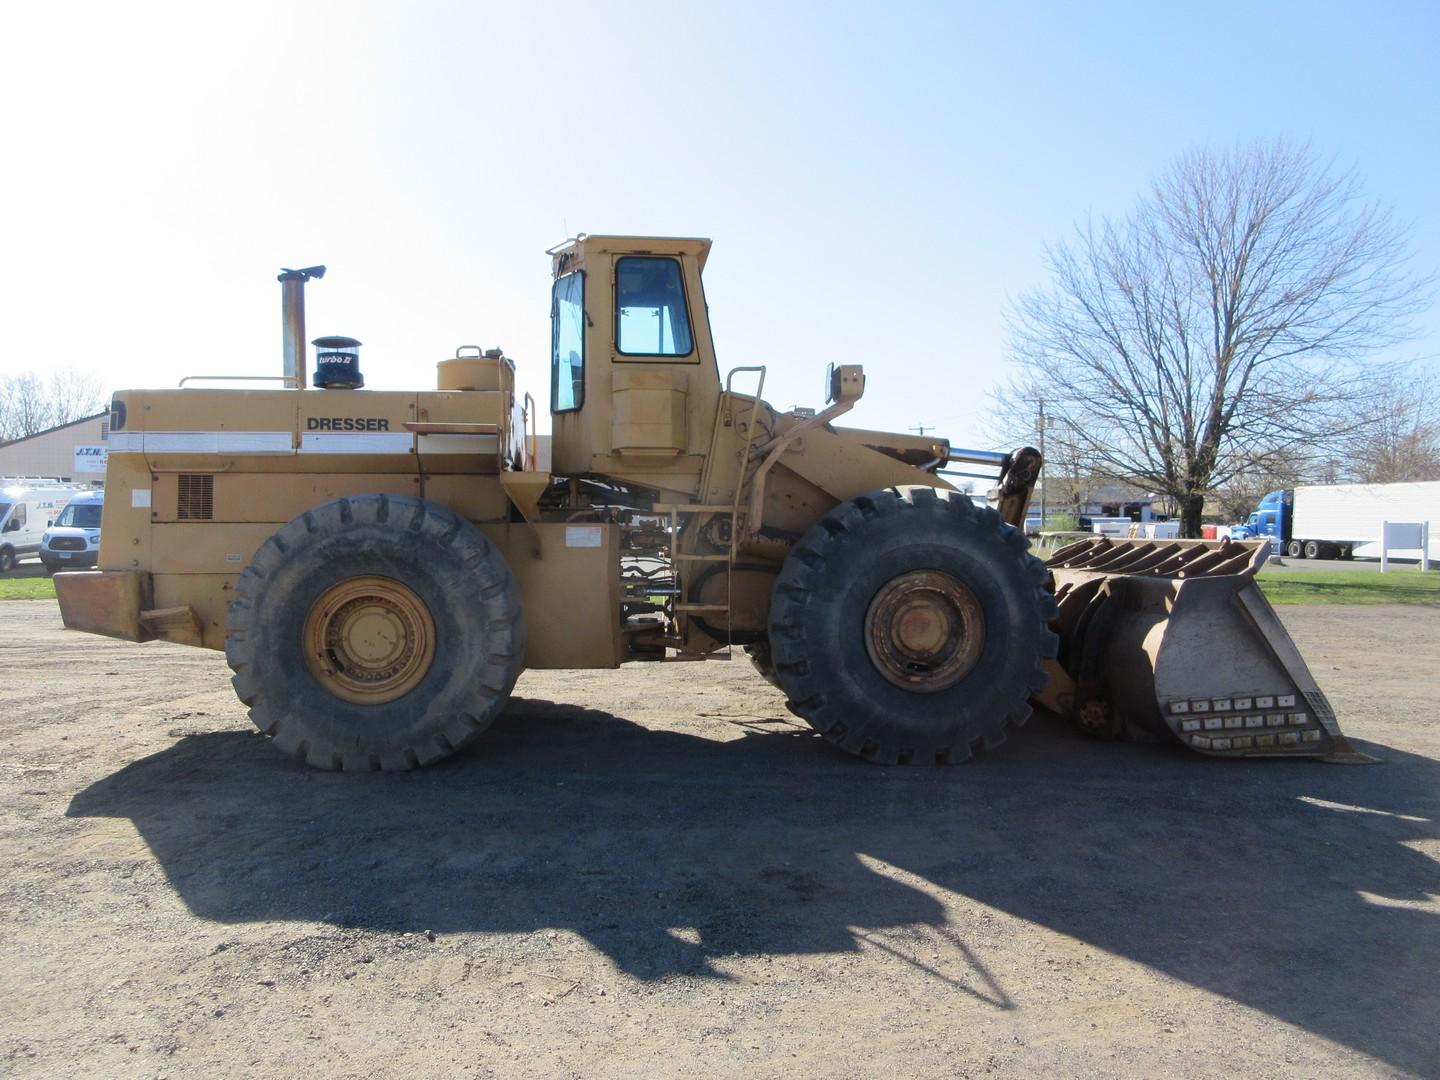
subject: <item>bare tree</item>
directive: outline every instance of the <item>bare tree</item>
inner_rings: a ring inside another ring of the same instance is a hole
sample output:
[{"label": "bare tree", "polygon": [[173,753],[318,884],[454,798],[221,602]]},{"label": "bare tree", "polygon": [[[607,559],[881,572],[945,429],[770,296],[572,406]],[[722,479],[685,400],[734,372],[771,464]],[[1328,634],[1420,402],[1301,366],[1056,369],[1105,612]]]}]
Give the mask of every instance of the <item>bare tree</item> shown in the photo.
[{"label": "bare tree", "polygon": [[44,381],[32,371],[0,379],[0,443],[26,437],[98,413],[104,408],[105,396],[95,375],[73,369],[57,369]]},{"label": "bare tree", "polygon": [[1433,376],[1427,374],[1410,381],[1393,383],[1383,388],[1377,397],[1377,408],[1347,448],[1348,472],[1356,481],[1372,483],[1440,480],[1440,387]]},{"label": "bare tree", "polygon": [[1011,316],[1012,355],[1022,369],[1007,398],[1022,415],[1021,401],[1044,395],[1047,410],[1076,434],[1078,451],[1095,473],[1148,486],[1178,505],[1184,536],[1198,536],[1206,494],[1301,447],[1343,446],[1373,413],[1377,368],[1362,369],[1355,360],[1413,336],[1409,319],[1424,303],[1430,280],[1408,273],[1406,244],[1387,212],[1362,198],[1357,178],[1318,162],[1310,150],[1273,141],[1223,152],[1196,151],[1179,158],[1128,218],[1079,228],[1073,241],[1047,250],[1054,286],[1022,296]]},{"label": "bare tree", "polygon": [[48,419],[50,412],[43,385],[34,373],[28,372],[0,381],[0,441],[7,441],[33,434],[49,426]]},{"label": "bare tree", "polygon": [[1047,415],[1043,420],[1044,432],[1036,431],[1037,442],[1044,447],[1045,466],[1043,482],[1046,491],[1049,511],[1078,517],[1082,506],[1099,481],[1089,473],[1082,445],[1073,429],[1062,419]]},{"label": "bare tree", "polygon": [[1243,522],[1257,507],[1262,496],[1274,490],[1293,487],[1297,484],[1322,481],[1330,464],[1329,458],[1323,461],[1308,455],[1299,446],[1287,451],[1283,450],[1268,454],[1251,465],[1239,467],[1223,485],[1218,485],[1213,492],[1213,500],[1227,522]]}]

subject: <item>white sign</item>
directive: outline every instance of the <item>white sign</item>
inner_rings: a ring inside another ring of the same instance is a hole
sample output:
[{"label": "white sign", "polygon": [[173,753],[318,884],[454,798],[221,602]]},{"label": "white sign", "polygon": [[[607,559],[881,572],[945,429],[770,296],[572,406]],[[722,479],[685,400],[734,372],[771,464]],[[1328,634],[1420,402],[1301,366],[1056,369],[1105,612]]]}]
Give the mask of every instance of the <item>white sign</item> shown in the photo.
[{"label": "white sign", "polygon": [[80,446],[74,446],[73,472],[77,474],[84,474],[105,473],[107,464],[108,448],[100,445]]},{"label": "white sign", "polygon": [[565,534],[566,548],[598,548],[602,546],[602,529],[598,526],[567,526]]},{"label": "white sign", "polygon": [[1421,571],[1429,571],[1429,522],[1399,522],[1383,521],[1381,528],[1381,573],[1387,572],[1389,557],[1391,550],[1419,550]]}]

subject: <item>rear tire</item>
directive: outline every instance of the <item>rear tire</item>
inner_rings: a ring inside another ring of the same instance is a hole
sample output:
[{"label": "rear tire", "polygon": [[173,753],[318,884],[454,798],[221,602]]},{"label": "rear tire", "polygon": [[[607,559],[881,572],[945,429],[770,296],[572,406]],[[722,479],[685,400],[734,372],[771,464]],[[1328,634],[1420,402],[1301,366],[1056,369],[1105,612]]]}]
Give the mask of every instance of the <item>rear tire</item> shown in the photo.
[{"label": "rear tire", "polygon": [[1301,543],[1297,540],[1293,540],[1288,542],[1285,548],[1285,552],[1288,557],[1295,558],[1300,558],[1304,555]]},{"label": "rear tire", "polygon": [[429,764],[450,754],[488,727],[505,703],[523,666],[524,630],[517,586],[501,555],[477,528],[434,503],[404,496],[366,495],[336,500],[299,516],[264,543],[238,580],[227,618],[226,657],[235,674],[231,682],[257,728],[282,750],[317,768],[393,771]]},{"label": "rear tire", "polygon": [[1322,552],[1321,545],[1316,541],[1311,540],[1304,543],[1304,557],[1307,559],[1317,559],[1321,557]]},{"label": "rear tire", "polygon": [[777,580],[770,618],[770,642],[778,681],[789,697],[788,707],[838,747],[877,762],[907,764],[949,763],[967,760],[978,747],[999,745],[1009,727],[1022,725],[1032,710],[1026,698],[1047,684],[1042,659],[1056,655],[1058,640],[1048,625],[1057,613],[1044,564],[1028,554],[1024,534],[1003,522],[994,510],[975,508],[967,496],[926,486],[889,489],[842,503],[817,522],[790,553]]},{"label": "rear tire", "polygon": [[0,547],[0,574],[6,574],[13,570],[16,566],[17,560],[13,549],[8,547]]}]

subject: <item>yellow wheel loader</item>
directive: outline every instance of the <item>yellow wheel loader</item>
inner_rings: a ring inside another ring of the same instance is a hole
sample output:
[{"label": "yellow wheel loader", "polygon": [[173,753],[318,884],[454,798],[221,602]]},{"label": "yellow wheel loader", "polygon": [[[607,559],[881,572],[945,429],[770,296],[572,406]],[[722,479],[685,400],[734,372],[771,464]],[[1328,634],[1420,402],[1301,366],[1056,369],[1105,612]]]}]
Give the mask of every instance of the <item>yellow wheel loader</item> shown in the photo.
[{"label": "yellow wheel loader", "polygon": [[[688,662],[746,651],[797,713],[838,746],[875,762],[956,763],[1001,740],[1040,703],[1104,738],[1146,730],[1215,756],[1315,756],[1356,761],[1313,679],[1252,579],[1265,557],[1260,543],[1081,540],[1042,562],[1029,554],[1021,528],[1042,461],[1031,447],[1005,454],[954,449],[947,441],[835,426],[866,387],[860,365],[831,366],[825,406],[780,411],[764,401],[764,367],[718,368],[702,286],[709,240],[583,235],[552,249],[550,439],[537,437],[535,402],[517,393],[514,366],[501,350],[464,347],[438,365],[435,391],[366,391],[355,338],[321,337],[312,381],[305,346],[304,289],[323,266],[281,273],[284,367],[268,387],[235,373],[187,377],[178,389],[121,391],[113,397],[99,570],[56,577],[66,626],[134,641],[162,640],[224,650],[253,721],[280,749],[321,769],[406,769],[445,757],[491,724],[524,668],[611,668],[629,661]],[[949,482],[956,473],[993,479],[990,498],[978,505]]]}]

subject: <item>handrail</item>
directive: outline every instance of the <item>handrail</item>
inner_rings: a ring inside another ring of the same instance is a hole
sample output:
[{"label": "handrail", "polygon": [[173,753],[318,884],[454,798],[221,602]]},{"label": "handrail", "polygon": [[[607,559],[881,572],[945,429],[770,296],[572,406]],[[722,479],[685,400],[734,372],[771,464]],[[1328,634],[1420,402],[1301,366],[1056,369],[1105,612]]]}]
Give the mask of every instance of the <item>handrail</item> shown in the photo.
[{"label": "handrail", "polygon": [[525,446],[527,462],[526,471],[538,471],[538,415],[535,400],[529,392],[525,392],[522,399],[522,442]]},{"label": "handrail", "polygon": [[837,401],[822,412],[808,417],[785,433],[775,437],[761,449],[768,449],[766,456],[757,469],[751,484],[750,508],[746,527],[749,535],[758,535],[761,521],[766,476],[768,472],[788,446],[804,432],[820,427],[853,408],[856,397]]},{"label": "handrail", "polygon": [[497,435],[500,431],[500,426],[492,423],[452,422],[433,421],[404,421],[402,426],[408,431],[418,434],[429,435]]},{"label": "handrail", "polygon": [[[740,372],[758,372],[760,377],[756,390],[749,423],[749,437],[753,439],[754,423],[763,394],[766,369],[764,365],[734,367],[727,375],[724,388],[718,400],[712,431],[710,446],[703,466],[698,498],[702,502],[710,501],[710,489],[721,421],[727,399],[734,396],[733,379]],[[746,463],[742,456],[741,475],[737,479],[737,487],[743,480],[743,470]],[[749,443],[747,439],[747,455]]]},{"label": "handrail", "polygon": [[190,375],[182,378],[178,385],[183,388],[188,382],[201,380],[208,381],[279,381],[289,384],[298,388],[298,377],[287,375],[277,376],[247,375],[243,376],[233,375]]},{"label": "handrail", "polygon": [[[758,411],[761,401],[766,372],[765,368],[762,364],[759,368],[760,377],[747,426],[745,445],[738,458],[736,481],[732,504],[729,552],[732,564],[736,559],[740,533],[739,524],[740,506],[746,473],[754,441]],[[730,379],[727,376],[727,393]],[[729,584],[727,577],[727,589]]]},{"label": "handrail", "polygon": [[727,375],[725,390],[727,394],[733,393],[732,384],[735,375],[742,372],[758,372],[761,377],[756,392],[758,396],[763,388],[763,382],[767,369],[765,365],[754,365],[750,366],[738,366],[730,370]]}]

